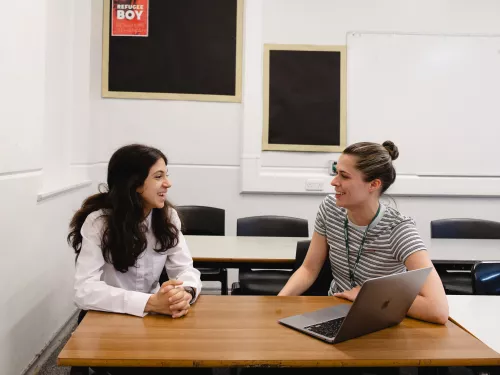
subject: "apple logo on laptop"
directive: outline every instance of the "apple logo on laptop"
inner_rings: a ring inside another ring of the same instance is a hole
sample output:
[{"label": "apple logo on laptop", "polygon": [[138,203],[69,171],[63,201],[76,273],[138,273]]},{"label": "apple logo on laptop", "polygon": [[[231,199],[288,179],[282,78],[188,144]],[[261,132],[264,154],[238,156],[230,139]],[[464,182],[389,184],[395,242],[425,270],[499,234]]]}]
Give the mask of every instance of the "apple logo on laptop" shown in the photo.
[{"label": "apple logo on laptop", "polygon": [[388,306],[390,302],[390,300],[387,300],[382,304],[381,308],[382,310],[388,307]]}]

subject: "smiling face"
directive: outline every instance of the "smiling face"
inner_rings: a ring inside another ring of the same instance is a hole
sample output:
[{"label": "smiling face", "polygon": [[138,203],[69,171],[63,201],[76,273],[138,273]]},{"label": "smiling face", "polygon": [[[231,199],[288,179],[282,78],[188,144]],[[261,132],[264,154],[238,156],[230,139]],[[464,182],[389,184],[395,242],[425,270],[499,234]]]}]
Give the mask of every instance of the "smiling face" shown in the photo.
[{"label": "smiling face", "polygon": [[378,199],[378,197],[381,185],[381,181],[378,178],[372,181],[366,182],[363,173],[356,168],[357,156],[342,154],[339,159],[337,165],[337,174],[330,183],[335,189],[335,193],[337,206],[343,207],[347,209],[364,205],[365,203],[374,198],[374,193]]},{"label": "smiling face", "polygon": [[136,190],[142,197],[146,215],[152,208],[164,208],[167,190],[172,186],[168,178],[166,165],[164,160],[161,157],[150,169],[147,177],[144,182],[145,183]]}]

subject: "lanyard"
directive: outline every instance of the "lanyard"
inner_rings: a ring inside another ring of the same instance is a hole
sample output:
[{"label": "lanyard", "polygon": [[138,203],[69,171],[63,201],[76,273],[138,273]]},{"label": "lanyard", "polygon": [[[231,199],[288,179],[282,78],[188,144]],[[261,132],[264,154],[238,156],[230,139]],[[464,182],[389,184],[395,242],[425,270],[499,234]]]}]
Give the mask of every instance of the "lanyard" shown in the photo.
[{"label": "lanyard", "polygon": [[351,272],[350,259],[349,237],[348,230],[348,220],[347,213],[344,223],[344,228],[345,242],[347,253],[347,259],[349,271],[349,276],[352,289],[355,286],[354,281],[354,277],[361,255],[366,237],[368,231],[370,226],[374,221],[377,217],[379,213],[381,208],[380,203],[378,209],[378,210],[367,227],[363,235],[362,240],[360,245],[355,263]]}]

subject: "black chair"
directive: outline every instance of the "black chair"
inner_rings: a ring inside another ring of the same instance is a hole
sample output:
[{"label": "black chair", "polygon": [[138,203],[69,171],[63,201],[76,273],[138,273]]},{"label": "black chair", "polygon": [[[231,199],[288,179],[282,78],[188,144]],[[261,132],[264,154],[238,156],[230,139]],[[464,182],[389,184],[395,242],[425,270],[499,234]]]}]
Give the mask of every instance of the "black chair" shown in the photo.
[{"label": "black chair", "polygon": [[[330,263],[329,259],[328,254],[317,278],[308,290],[301,294],[307,296],[326,296],[330,287],[333,277]],[[294,267],[295,272],[303,263],[307,254],[310,244],[310,240],[306,240],[297,242],[296,257]]]},{"label": "black chair", "polygon": [[[203,206],[195,206],[187,205],[176,207],[177,211],[182,223],[181,230],[184,235],[225,236],[225,210],[219,208]],[[198,268],[201,273],[201,281],[219,281],[221,284],[221,294],[228,295],[228,286],[227,269],[223,268]],[[160,279],[160,284],[168,280],[168,278],[164,270]]]},{"label": "black chair", "polygon": [[306,219],[292,217],[267,215],[268,216],[257,216],[241,218],[237,220],[237,236],[249,236],[272,237],[309,237],[308,224]]},{"label": "black chair", "polygon": [[[500,222],[496,222],[487,220],[462,218],[454,218],[450,219],[442,219],[431,221],[431,238],[468,239],[500,239]],[[464,294],[468,295],[473,294],[472,279],[472,265],[466,266],[455,265],[451,263],[445,264],[436,263],[435,267],[442,281],[447,294]]]},{"label": "black chair", "polygon": [[431,238],[444,238],[467,239],[500,239],[500,222],[478,219],[457,218],[455,219],[443,219],[431,221]]},{"label": "black chair", "polygon": [[[287,237],[308,237],[309,235],[307,220],[299,218],[268,215],[270,216],[256,216],[237,219],[237,236]],[[256,270],[240,268],[239,273],[239,283],[234,283],[232,287],[232,294],[239,295],[277,295],[286,283],[291,275],[293,271],[287,270]]]},{"label": "black chair", "polygon": [[474,294],[481,295],[500,295],[500,262],[480,262],[475,264],[472,270],[473,288]]}]

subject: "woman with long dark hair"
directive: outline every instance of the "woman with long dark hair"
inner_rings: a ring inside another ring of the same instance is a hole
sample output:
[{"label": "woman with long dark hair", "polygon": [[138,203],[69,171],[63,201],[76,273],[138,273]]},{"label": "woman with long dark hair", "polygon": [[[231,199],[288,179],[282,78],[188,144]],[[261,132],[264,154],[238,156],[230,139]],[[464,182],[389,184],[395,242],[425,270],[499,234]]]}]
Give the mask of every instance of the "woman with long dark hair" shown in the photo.
[{"label": "woman with long dark hair", "polygon": [[[189,250],[180,229],[180,221],[176,211],[166,199],[167,190],[171,187],[167,172],[167,158],[160,150],[143,145],[133,144],[118,149],[112,156],[108,165],[107,189],[86,199],[71,221],[68,241],[76,252],[75,302],[82,310],[96,310],[129,314],[142,317],[151,312],[169,315],[178,318],[187,314],[191,304],[195,301],[201,290],[200,272],[194,268]],[[159,277],[165,267],[170,280],[160,286]]]}]

